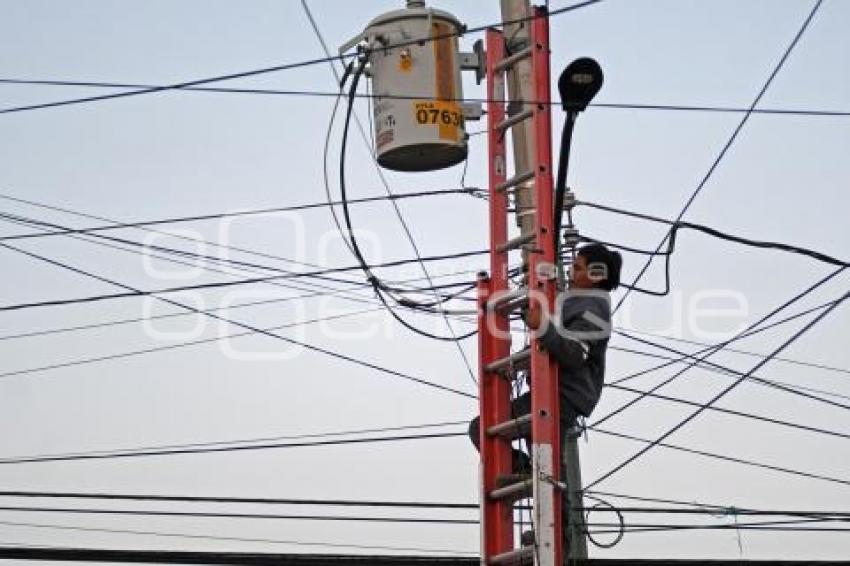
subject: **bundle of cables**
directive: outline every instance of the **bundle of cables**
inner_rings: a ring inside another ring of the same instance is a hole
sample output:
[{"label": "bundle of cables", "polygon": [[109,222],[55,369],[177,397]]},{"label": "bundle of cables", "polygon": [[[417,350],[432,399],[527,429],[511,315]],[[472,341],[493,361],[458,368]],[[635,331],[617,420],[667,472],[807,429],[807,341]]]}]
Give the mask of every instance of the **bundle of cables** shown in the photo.
[{"label": "bundle of cables", "polygon": [[[396,305],[416,311],[443,314],[475,314],[476,310],[448,310],[442,307],[451,300],[475,300],[462,295],[475,288],[476,282],[451,283],[420,289],[404,289],[386,284],[375,274],[363,254],[356,237],[348,204],[348,197],[346,183],[346,164],[347,142],[358,84],[365,71],[371,50],[367,48],[361,47],[356,58],[349,63],[340,81],[340,96],[349,76],[351,77],[341,143],[339,163],[339,185],[345,229],[343,237],[374,291],[377,297],[394,319],[411,331],[422,336],[441,341],[456,341],[468,338],[476,334],[477,329],[455,337],[440,336],[423,330],[414,326],[400,316],[389,302],[388,298]],[[433,299],[427,301],[417,300],[402,296],[405,292],[432,292]],[[439,290],[457,289],[445,294]]]}]

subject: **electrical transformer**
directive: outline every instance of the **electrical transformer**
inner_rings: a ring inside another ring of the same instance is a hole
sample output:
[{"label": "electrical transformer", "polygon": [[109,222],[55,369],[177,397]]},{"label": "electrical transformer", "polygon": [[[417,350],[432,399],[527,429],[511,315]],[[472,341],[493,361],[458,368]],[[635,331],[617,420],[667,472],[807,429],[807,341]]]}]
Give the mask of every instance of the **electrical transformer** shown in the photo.
[{"label": "electrical transformer", "polygon": [[388,169],[411,172],[435,170],[454,165],[466,159],[468,149],[462,98],[461,66],[458,37],[463,25],[452,15],[444,11],[426,7],[423,1],[407,0],[407,8],[391,11],[373,19],[362,34],[347,44],[348,49],[356,42],[365,40],[372,86],[375,142],[375,152],[379,164]]}]

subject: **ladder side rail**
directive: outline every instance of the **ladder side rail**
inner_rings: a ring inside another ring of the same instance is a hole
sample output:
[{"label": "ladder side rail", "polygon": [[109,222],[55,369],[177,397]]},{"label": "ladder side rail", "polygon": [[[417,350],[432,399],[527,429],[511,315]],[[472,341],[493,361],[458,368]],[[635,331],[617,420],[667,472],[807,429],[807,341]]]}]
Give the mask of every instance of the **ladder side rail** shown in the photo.
[{"label": "ladder side rail", "polygon": [[[560,478],[560,435],[558,381],[559,367],[534,338],[532,342],[532,387],[533,483],[536,544],[535,563],[540,566],[561,566],[563,553],[561,515],[561,494],[554,483]],[[536,253],[529,253],[529,288],[534,300],[542,304],[545,314],[551,315],[555,309],[556,288],[555,265],[555,248],[552,236],[554,212],[550,91],[551,87],[549,61],[550,56],[548,16],[544,8],[535,8],[535,17],[531,22],[533,84],[534,98],[535,191],[536,211],[535,217]]]},{"label": "ladder side rail", "polygon": [[511,474],[511,439],[487,434],[489,428],[510,419],[510,381],[502,378],[498,372],[486,369],[491,363],[510,355],[509,313],[488,308],[488,303],[496,294],[508,292],[508,253],[496,249],[507,240],[507,223],[508,195],[496,189],[506,178],[505,137],[496,126],[505,119],[505,80],[503,71],[496,71],[495,64],[504,57],[504,39],[501,32],[490,28],[486,33],[486,55],[488,115],[487,119],[488,141],[490,279],[479,279],[479,381],[481,477],[481,560],[484,565],[493,557],[512,551],[514,542],[512,502],[508,499],[493,499],[489,494],[498,488],[498,476]]}]

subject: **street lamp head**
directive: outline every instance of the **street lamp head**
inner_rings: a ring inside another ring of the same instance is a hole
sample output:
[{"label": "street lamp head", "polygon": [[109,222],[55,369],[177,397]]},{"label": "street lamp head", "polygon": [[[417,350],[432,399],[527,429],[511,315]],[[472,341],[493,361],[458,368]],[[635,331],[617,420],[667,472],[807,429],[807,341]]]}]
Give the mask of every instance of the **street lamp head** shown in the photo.
[{"label": "street lamp head", "polygon": [[603,72],[598,63],[593,59],[584,57],[577,59],[570,63],[561,74],[558,84],[563,109],[568,112],[579,112],[585,110],[589,103],[599,91],[603,83]]}]

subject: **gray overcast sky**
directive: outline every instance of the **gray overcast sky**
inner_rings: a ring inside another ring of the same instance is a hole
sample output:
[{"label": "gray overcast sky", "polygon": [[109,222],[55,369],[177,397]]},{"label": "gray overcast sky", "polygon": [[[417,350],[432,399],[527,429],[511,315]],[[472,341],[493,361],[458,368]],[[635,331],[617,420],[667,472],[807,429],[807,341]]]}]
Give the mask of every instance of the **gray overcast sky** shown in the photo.
[{"label": "gray overcast sky", "polygon": [[[280,360],[282,344],[262,335],[17,376],[7,372],[201,339],[241,330],[201,317],[186,317],[0,342],[0,457],[229,440],[465,420],[478,411],[475,402],[309,351]],[[0,193],[123,222],[323,201],[322,151],[332,98],[171,92],[0,116]],[[298,1],[0,1],[0,78],[168,84],[310,59],[324,55]],[[553,75],[576,56],[591,55],[603,65],[607,78],[598,102],[749,106],[813,5],[812,0],[609,1],[552,19]],[[279,497],[477,501],[477,457],[464,437],[411,442],[86,462],[0,465],[2,489]],[[793,243],[846,259],[850,254],[847,224],[850,118],[754,115],[685,218],[750,238]],[[675,217],[741,119],[735,114],[595,109],[580,117],[569,176],[579,198],[667,217]],[[0,544],[349,553],[357,549],[174,538],[12,526],[8,522],[477,552],[479,536],[475,526],[395,525],[213,519],[123,518],[1,512]],[[671,297],[630,296],[618,324],[625,329],[702,340],[688,324],[701,291],[734,293],[746,307],[746,317],[710,321],[707,328],[727,335],[761,316],[827,274],[830,266],[780,252],[745,248],[683,232],[673,261]],[[601,491],[767,509],[850,510],[849,486],[788,475],[658,448],[597,487]],[[669,440],[674,444],[846,480],[850,457],[847,440],[707,412]],[[760,104],[764,108],[850,110],[850,1],[827,0]],[[421,339],[374,312],[281,333],[464,391],[475,392],[454,345]],[[630,534],[612,550],[592,549],[594,557],[845,558],[848,534],[713,532]],[[325,208],[300,215],[178,225],[191,233],[281,257],[329,266],[352,265]],[[19,243],[22,248],[143,289],[228,280],[230,276],[182,267],[72,239],[58,237]],[[473,250],[487,245],[486,203],[466,196],[443,196],[399,202],[423,256]],[[3,249],[0,303],[7,304],[116,292],[116,288]],[[176,312],[175,307],[135,298],[0,314],[0,335]],[[850,434],[847,410],[744,383],[717,405]],[[783,354],[790,358],[848,369],[848,309],[838,309]],[[402,5],[401,0],[308,3],[332,49],[362,29],[369,18]],[[371,306],[338,298],[305,300],[226,312],[232,319],[264,327]],[[374,260],[408,258],[413,254],[389,203],[355,206],[354,224],[376,235],[367,255]],[[664,228],[582,208],[575,216],[578,229],[594,237],[646,249],[658,244]],[[605,423],[612,431],[655,437],[688,413],[686,408],[651,399]],[[849,373],[773,361],[758,375],[836,395],[850,395]],[[221,86],[334,91],[327,64],[225,82]],[[581,446],[584,479],[592,482],[641,446],[592,432]],[[99,89],[0,84],[1,108],[101,94]],[[354,132],[349,144],[349,191],[354,198],[385,194],[365,146]],[[175,297],[206,308],[291,295],[295,292],[265,284]],[[702,402],[731,382],[726,376],[694,370],[662,392]],[[393,192],[459,187],[461,167],[437,173],[386,174]],[[471,26],[499,21],[498,1],[447,1],[436,4]],[[98,222],[3,199],[0,211],[81,228]],[[658,363],[652,359],[614,351],[609,354],[608,381]],[[803,324],[799,321],[744,341],[739,347],[767,354]],[[485,139],[472,138],[466,184],[486,187]],[[788,310],[789,315],[837,297],[847,289],[848,277],[840,276]],[[433,275],[481,268],[485,257],[431,264]],[[727,352],[712,359],[743,371],[759,359]],[[608,389],[595,416],[602,416],[630,397]],[[155,243],[211,254],[220,252],[163,236]],[[415,265],[381,271],[390,279],[422,277]],[[287,262],[232,252],[235,259],[291,268]],[[631,382],[645,389],[672,374],[667,369]],[[333,189],[341,130],[335,128],[330,149]],[[627,254],[624,279],[633,279],[644,258]],[[642,283],[659,289],[664,273],[658,262]],[[446,332],[442,321],[414,316],[411,320],[436,332]],[[657,351],[618,336],[611,345]],[[466,96],[482,96],[484,91],[466,76]],[[147,233],[125,229],[115,234],[143,242]],[[464,352],[476,364],[475,339],[463,343]],[[5,223],[2,236],[32,230]],[[704,517],[704,523],[734,523],[729,517]],[[648,337],[688,351],[697,347]]]}]

